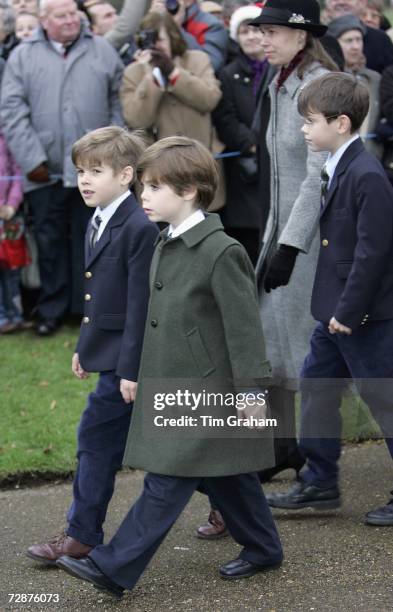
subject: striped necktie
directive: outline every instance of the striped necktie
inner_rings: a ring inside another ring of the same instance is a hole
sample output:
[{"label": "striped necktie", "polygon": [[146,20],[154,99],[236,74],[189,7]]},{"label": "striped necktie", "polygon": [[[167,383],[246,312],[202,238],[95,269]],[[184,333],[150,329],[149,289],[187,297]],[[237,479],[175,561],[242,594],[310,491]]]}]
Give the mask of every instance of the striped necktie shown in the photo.
[{"label": "striped necktie", "polygon": [[324,204],[328,190],[330,177],[326,169],[326,165],[324,165],[321,171],[321,189],[322,205]]},{"label": "striped necktie", "polygon": [[89,239],[90,247],[92,249],[94,248],[98,240],[98,231],[102,221],[101,217],[97,215],[92,218],[91,223],[92,228]]}]

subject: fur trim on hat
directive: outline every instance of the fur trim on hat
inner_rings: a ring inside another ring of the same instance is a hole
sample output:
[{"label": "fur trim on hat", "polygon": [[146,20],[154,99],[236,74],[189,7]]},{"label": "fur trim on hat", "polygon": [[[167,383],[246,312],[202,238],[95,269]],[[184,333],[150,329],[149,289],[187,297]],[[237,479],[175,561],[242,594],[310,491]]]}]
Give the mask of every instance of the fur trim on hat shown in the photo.
[{"label": "fur trim on hat", "polygon": [[256,18],[261,14],[261,10],[259,7],[251,5],[252,6],[244,6],[237,9],[232,15],[229,28],[230,37],[238,43],[238,32],[240,25],[246,21],[250,21]]}]

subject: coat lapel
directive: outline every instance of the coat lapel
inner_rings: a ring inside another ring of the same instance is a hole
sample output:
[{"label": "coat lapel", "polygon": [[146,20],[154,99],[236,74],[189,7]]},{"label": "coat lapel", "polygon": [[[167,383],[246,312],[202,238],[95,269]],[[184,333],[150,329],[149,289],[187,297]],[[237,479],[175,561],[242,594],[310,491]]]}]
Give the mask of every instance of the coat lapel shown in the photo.
[{"label": "coat lapel", "polygon": [[360,138],[358,138],[346,149],[339,162],[334,173],[333,178],[331,184],[327,193],[325,202],[320,214],[320,217],[322,217],[332,201],[336,191],[339,185],[340,177],[346,170],[351,161],[359,154],[364,151],[364,146]]},{"label": "coat lapel", "polygon": [[115,227],[123,225],[127,218],[136,210],[139,205],[133,195],[129,195],[120,205],[107,224],[102,235],[90,253],[89,244],[89,236],[91,229],[91,222],[89,222],[86,238],[85,246],[86,260],[86,268],[90,267],[97,258],[111,241],[111,237],[112,231]]}]

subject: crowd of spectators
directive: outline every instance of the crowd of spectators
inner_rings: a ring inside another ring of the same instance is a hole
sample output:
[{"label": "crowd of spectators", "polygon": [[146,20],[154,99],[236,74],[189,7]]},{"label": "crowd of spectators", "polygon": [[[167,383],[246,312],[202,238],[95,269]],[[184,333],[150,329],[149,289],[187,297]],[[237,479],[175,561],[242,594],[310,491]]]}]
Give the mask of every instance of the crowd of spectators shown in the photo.
[{"label": "crowd of spectators", "polygon": [[[24,294],[25,309],[32,311],[39,335],[53,334],[68,314],[83,312],[83,255],[84,233],[91,213],[80,197],[70,154],[73,142],[92,129],[108,125],[119,125],[144,131],[147,143],[171,135],[185,135],[202,141],[217,157],[221,175],[221,187],[211,209],[219,212],[227,232],[243,243],[254,265],[257,261],[270,205],[269,172],[265,136],[270,114],[266,91],[276,71],[264,56],[261,31],[248,23],[261,12],[264,3],[233,0],[200,1],[194,0],[125,0],[122,5],[115,0],[21,0],[0,0],[0,76],[1,80],[0,187],[0,211],[1,237],[12,220],[22,218],[30,227],[37,246],[40,289],[31,305]],[[353,74],[367,85],[371,99],[370,110],[361,132],[368,149],[383,161],[388,175],[393,177],[393,34],[381,0],[325,0],[322,17],[329,28],[321,42],[337,68]],[[20,299],[20,269],[0,268],[0,333],[8,333],[26,327]],[[282,134],[284,150],[290,134]]]}]

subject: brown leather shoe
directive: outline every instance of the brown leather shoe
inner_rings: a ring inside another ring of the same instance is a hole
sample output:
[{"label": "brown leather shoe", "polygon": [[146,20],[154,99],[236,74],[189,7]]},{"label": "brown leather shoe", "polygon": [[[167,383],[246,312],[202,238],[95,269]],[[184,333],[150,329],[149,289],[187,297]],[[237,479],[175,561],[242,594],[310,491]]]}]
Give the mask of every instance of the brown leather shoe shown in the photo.
[{"label": "brown leather shoe", "polygon": [[197,537],[203,539],[207,539],[212,540],[221,538],[226,536],[229,534],[226,527],[225,523],[219,511],[211,509],[207,523],[200,526],[197,530]]},{"label": "brown leather shoe", "polygon": [[46,565],[55,565],[56,561],[63,555],[67,555],[77,559],[87,556],[93,547],[82,543],[63,532],[51,540],[49,542],[29,547],[27,551],[27,556]]}]

